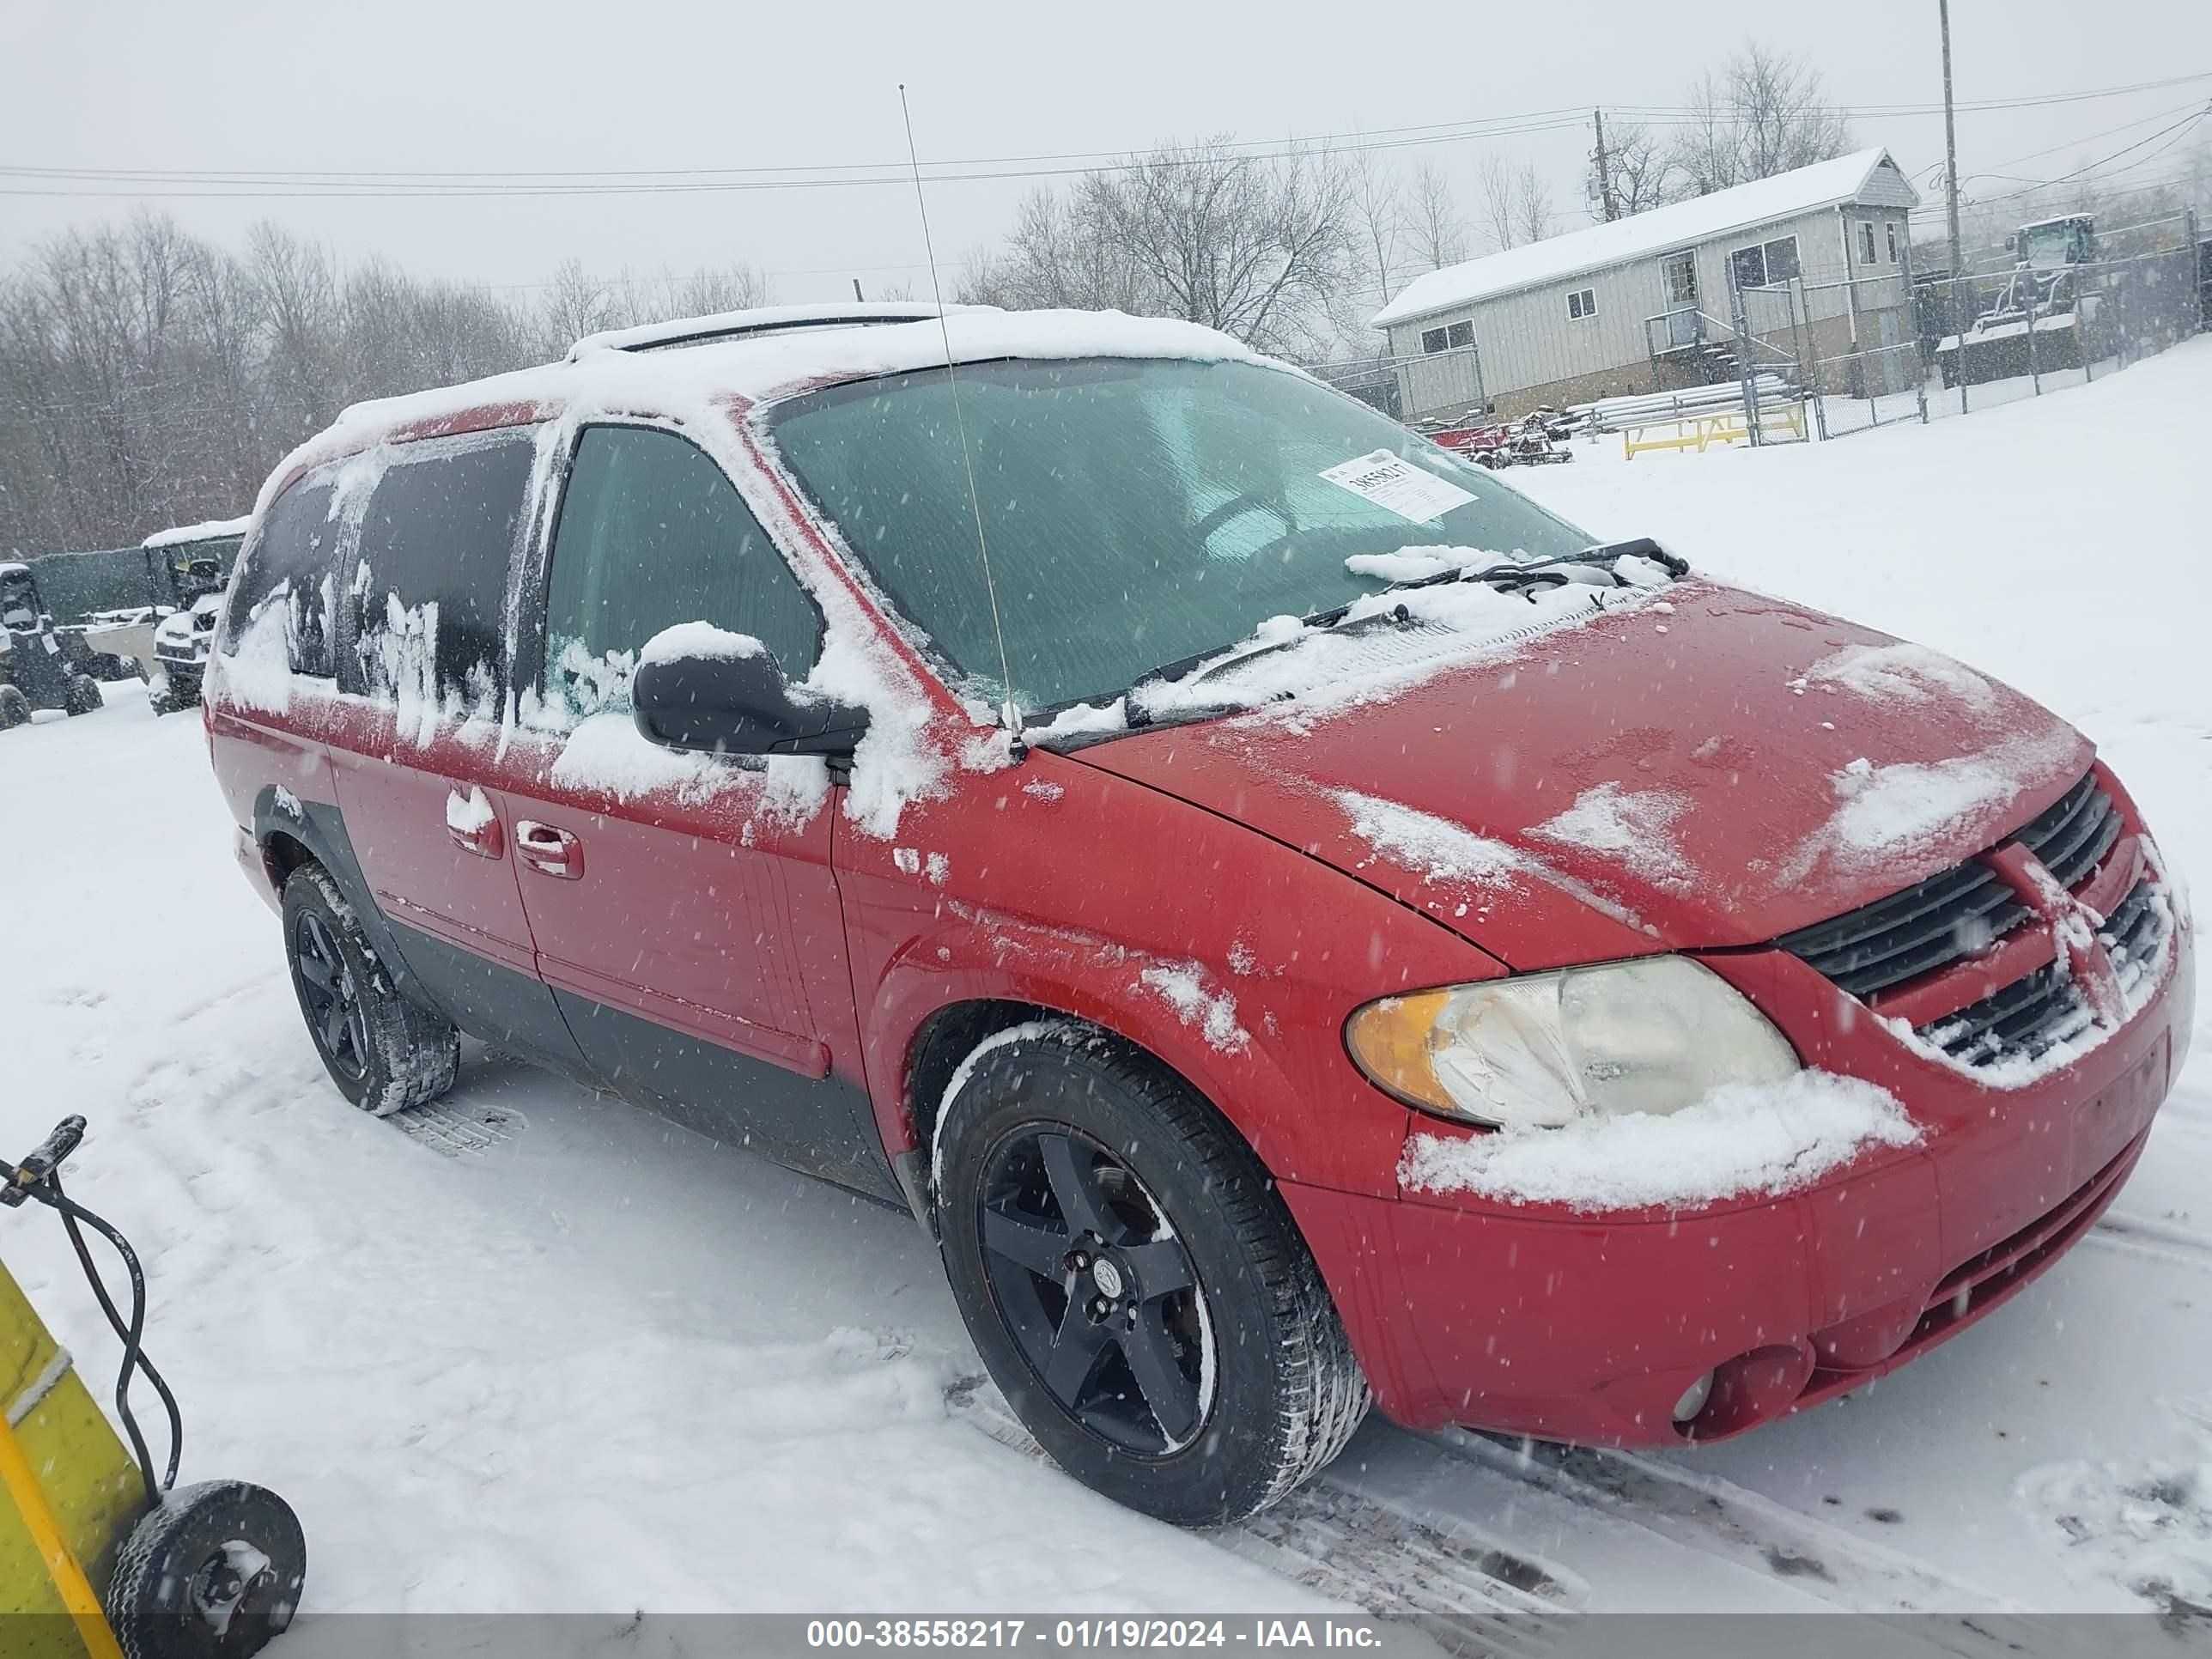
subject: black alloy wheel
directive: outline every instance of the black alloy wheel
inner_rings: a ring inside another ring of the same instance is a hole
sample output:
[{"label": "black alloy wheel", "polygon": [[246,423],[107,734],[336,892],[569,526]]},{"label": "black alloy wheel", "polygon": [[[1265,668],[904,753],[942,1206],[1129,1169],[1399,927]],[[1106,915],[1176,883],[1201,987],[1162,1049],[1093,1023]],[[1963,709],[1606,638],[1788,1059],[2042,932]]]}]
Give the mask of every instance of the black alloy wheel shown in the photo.
[{"label": "black alloy wheel", "polygon": [[1002,1139],[990,1156],[976,1211],[986,1276],[1016,1346],[1054,1400],[1085,1429],[1127,1453],[1156,1456],[1176,1451],[1194,1439],[1212,1404],[1212,1332],[1190,1256],[1157,1200],[1123,1162],[1091,1136],[1072,1127],[1027,1126]]},{"label": "black alloy wheel", "polygon": [[450,1090],[459,1074],[459,1030],[441,1014],[408,998],[372,946],[356,912],[322,865],[309,861],[293,872],[285,883],[282,906],[284,940],[295,994],[314,1048],[333,1084],[350,1103],[379,1116],[427,1103]]},{"label": "black alloy wheel", "polygon": [[1368,1408],[1369,1392],[1330,1295],[1288,1209],[1248,1143],[1212,1103],[1148,1054],[1082,1022],[1058,1018],[1017,1026],[985,1041],[963,1061],[933,1128],[933,1199],[947,1278],[977,1352],[1014,1414],[1061,1468],[1100,1492],[1151,1516],[1182,1525],[1217,1526],[1266,1508],[1340,1451]]},{"label": "black alloy wheel", "polygon": [[367,1074],[370,1054],[367,1021],[360,989],[326,921],[313,910],[302,910],[295,920],[293,947],[300,979],[300,994],[311,1032],[325,1064],[346,1079],[358,1081]]}]

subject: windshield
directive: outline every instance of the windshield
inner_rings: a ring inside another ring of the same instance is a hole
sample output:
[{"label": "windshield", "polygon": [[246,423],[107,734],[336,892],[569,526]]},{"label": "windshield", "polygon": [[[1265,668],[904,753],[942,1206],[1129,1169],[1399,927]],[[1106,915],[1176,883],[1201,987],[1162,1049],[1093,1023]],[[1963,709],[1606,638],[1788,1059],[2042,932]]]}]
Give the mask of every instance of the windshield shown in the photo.
[{"label": "windshield", "polygon": [[[1494,478],[1362,405],[1292,373],[1245,362],[1095,359],[962,365],[957,385],[1017,699],[1030,711],[1113,697],[1161,665],[1243,641],[1269,618],[1328,611],[1382,589],[1391,577],[1489,556],[1547,557],[1585,549],[1592,540]],[[833,387],[783,404],[772,431],[787,465],[895,602],[967,679],[997,700],[1004,692],[961,444],[943,368]],[[1449,549],[1427,562],[1378,556]]]}]

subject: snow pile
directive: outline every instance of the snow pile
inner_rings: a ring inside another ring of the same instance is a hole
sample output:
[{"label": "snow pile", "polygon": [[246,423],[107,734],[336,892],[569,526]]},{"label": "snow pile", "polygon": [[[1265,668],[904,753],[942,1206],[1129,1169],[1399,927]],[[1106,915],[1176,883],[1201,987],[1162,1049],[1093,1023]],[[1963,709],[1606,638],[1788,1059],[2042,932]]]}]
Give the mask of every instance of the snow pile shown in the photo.
[{"label": "snow pile", "polygon": [[1167,1003],[1184,1025],[1198,1029],[1210,1048],[1224,1054],[1241,1054],[1250,1045],[1249,1033],[1237,1023],[1236,999],[1225,990],[1209,991],[1203,966],[1194,962],[1152,965],[1141,969],[1133,989],[1150,992]]},{"label": "snow pile", "polygon": [[1478,836],[1458,823],[1399,804],[1346,789],[1333,793],[1333,798],[1349,817],[1353,832],[1376,849],[1432,882],[1497,883],[1528,867],[1523,855],[1508,844]]},{"label": "snow pile", "polygon": [[2201,1397],[2169,1404],[2191,1431],[2195,1456],[2118,1462],[2083,1459],[2043,1466],[2022,1475],[2014,1490],[2021,1507],[2043,1528],[2073,1576],[2110,1583],[2160,1607],[2180,1627],[2212,1602],[2212,1398]]},{"label": "snow pile", "polygon": [[1471,1136],[1418,1134],[1410,1139],[1398,1173],[1406,1188],[1437,1194],[1462,1192],[1515,1204],[1559,1204],[1580,1212],[1691,1207],[1744,1196],[1779,1194],[1799,1190],[1874,1147],[1905,1147],[1917,1143],[1923,1133],[1890,1092],[1863,1079],[1808,1069],[1778,1085],[1727,1085],[1673,1114],[1591,1115],[1556,1128],[1504,1131]]},{"label": "snow pile", "polygon": [[263,713],[282,714],[290,708],[294,682],[290,666],[290,610],[287,584],[281,583],[256,606],[228,655],[220,651],[210,654],[204,696],[212,700]]},{"label": "snow pile", "polygon": [[[1425,883],[1478,890],[1497,890],[1516,877],[1547,882],[1600,913],[1639,931],[1652,931],[1641,917],[1611,895],[1595,889],[1513,845],[1480,836],[1455,823],[1400,804],[1347,789],[1331,792],[1332,798],[1350,820],[1352,831],[1384,857],[1419,875]],[[1454,915],[1464,915],[1468,903],[1462,902]]]},{"label": "snow pile", "polygon": [[1671,826],[1689,805],[1682,797],[1666,791],[1626,792],[1618,782],[1609,781],[1582,792],[1566,811],[1531,829],[1530,834],[1557,844],[1602,854],[1661,887],[1679,887],[1686,884],[1682,855],[1671,837]]},{"label": "snow pile", "polygon": [[1991,710],[1997,700],[1996,689],[1988,679],[1942,653],[1905,641],[1885,646],[1849,645],[1817,661],[1790,689],[1802,694],[1808,687],[1845,690],[1877,701],[1920,704],[1951,699],[1978,713]]},{"label": "snow pile", "polygon": [[1966,822],[1996,817],[2028,791],[2069,778],[2082,753],[2079,738],[2069,729],[2056,725],[2035,735],[2005,739],[1985,750],[1936,763],[1903,763],[1879,765],[1863,756],[1854,759],[1830,777],[1838,805],[1820,827],[1803,842],[1784,867],[1789,879],[1802,879],[1827,860],[1850,871],[1903,866],[1956,846]]},{"label": "snow pile", "polygon": [[1349,574],[1393,582],[1410,581],[1437,576],[1484,562],[1504,562],[1505,555],[1485,555],[1475,550],[1447,546],[1413,545],[1389,553],[1347,556],[1343,564]]},{"label": "snow pile", "polygon": [[496,821],[495,812],[481,787],[471,784],[465,797],[455,790],[449,790],[445,806],[445,818],[448,831],[459,836],[477,836],[489,829]]},{"label": "snow pile", "polygon": [[695,620],[666,627],[650,638],[637,653],[637,666],[690,658],[714,660],[744,660],[765,655],[767,647],[756,636],[726,630],[703,620]]},{"label": "snow pile", "polygon": [[229,520],[209,521],[166,529],[146,537],[140,545],[145,548],[156,548],[207,540],[242,538],[251,526],[252,518],[249,515]]}]

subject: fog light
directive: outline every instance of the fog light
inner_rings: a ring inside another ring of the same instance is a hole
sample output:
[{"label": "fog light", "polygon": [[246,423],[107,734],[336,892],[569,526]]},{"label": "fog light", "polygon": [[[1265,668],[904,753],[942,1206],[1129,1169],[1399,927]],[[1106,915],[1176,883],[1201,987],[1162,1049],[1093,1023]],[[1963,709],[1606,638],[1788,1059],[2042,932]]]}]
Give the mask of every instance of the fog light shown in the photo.
[{"label": "fog light", "polygon": [[1683,1394],[1673,1407],[1672,1419],[1676,1425],[1686,1425],[1694,1419],[1705,1407],[1711,1395],[1715,1375],[1709,1370],[1695,1381]]}]

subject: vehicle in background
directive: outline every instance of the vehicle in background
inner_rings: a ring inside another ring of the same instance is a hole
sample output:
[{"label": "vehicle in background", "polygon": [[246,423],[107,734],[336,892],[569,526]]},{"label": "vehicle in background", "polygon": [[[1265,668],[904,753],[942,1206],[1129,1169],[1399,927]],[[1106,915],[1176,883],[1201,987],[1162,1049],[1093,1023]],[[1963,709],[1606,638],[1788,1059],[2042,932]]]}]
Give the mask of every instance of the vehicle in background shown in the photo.
[{"label": "vehicle in background", "polygon": [[73,717],[100,708],[105,701],[98,682],[81,671],[64,651],[52,615],[46,609],[34,574],[27,563],[0,562],[0,731],[27,723],[34,711],[59,708]]},{"label": "vehicle in background", "polygon": [[1649,540],[1599,545],[1493,475],[1212,330],[1110,315],[874,307],[771,309],[586,339],[563,364],[354,409],[281,465],[227,597],[204,717],[241,867],[273,910],[308,1037],[342,1095],[378,1114],[427,1103],[455,1084],[463,1030],[865,1195],[908,1207],[934,1243],[982,1362],[1022,1422],[1071,1474],[1158,1517],[1212,1525],[1261,1509],[1329,1461],[1374,1400],[1399,1423],[1647,1448],[1716,1440],[1861,1389],[2005,1304],[2087,1231],[2132,1171],[2191,1034],[2194,925],[2136,805],[2085,737],[2019,693],[1926,648],[1705,577]]},{"label": "vehicle in background", "polygon": [[73,629],[88,650],[133,664],[137,676],[149,684],[149,705],[158,714],[197,703],[216,611],[250,520],[244,518],[176,527],[148,537],[139,550],[138,569],[130,573],[143,596],[135,602],[90,611]]},{"label": "vehicle in background", "polygon": [[1978,385],[2031,373],[2078,368],[2101,353],[2088,334],[2090,322],[2075,267],[2094,265],[2101,257],[2093,216],[2068,214],[2024,226],[2006,239],[2006,249],[2016,261],[2011,276],[1964,334],[1940,340],[1935,355],[1946,388]]},{"label": "vehicle in background", "polygon": [[1434,434],[1434,441],[1494,471],[1507,466],[1553,465],[1571,462],[1576,458],[1567,441],[1577,423],[1558,410],[1539,410],[1513,422],[1457,427]]}]

